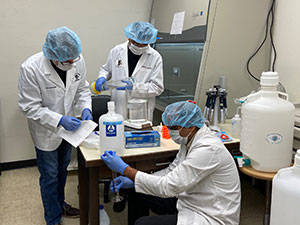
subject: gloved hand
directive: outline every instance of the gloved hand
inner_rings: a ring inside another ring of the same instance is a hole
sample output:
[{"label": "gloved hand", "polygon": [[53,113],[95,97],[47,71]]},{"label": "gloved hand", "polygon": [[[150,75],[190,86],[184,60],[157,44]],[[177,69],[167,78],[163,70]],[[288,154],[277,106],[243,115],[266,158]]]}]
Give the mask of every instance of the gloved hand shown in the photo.
[{"label": "gloved hand", "polygon": [[81,124],[81,121],[78,119],[74,117],[66,116],[64,116],[60,119],[59,124],[60,125],[62,125],[66,130],[70,131],[74,131],[78,129]]},{"label": "gloved hand", "polygon": [[83,119],[81,120],[93,120],[93,118],[91,112],[88,108],[85,108],[82,112],[81,118]]},{"label": "gloved hand", "polygon": [[[128,178],[124,176],[119,176],[117,177],[113,180],[112,180],[110,184],[110,188],[112,192],[117,192],[120,190],[118,189],[125,188],[133,188],[134,186],[134,182]],[[113,184],[114,182],[114,186],[113,188]]]},{"label": "gloved hand", "polygon": [[110,169],[123,175],[123,173],[126,167],[128,167],[128,164],[127,164],[122,160],[120,156],[116,155],[116,152],[114,151],[105,151],[104,154],[101,155],[101,158]]},{"label": "gloved hand", "polygon": [[132,90],[133,87],[133,83],[130,81],[124,80],[120,80],[124,83],[126,83],[126,85],[125,86],[116,88],[116,90]]},{"label": "gloved hand", "polygon": [[106,78],[102,77],[101,77],[96,80],[95,89],[100,92],[102,91],[102,87],[105,82],[107,81]]}]

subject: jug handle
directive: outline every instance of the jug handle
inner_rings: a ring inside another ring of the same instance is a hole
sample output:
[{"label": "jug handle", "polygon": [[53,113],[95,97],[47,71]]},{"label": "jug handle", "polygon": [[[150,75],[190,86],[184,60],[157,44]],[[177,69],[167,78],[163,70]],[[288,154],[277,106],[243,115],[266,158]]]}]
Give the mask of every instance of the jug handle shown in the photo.
[{"label": "jug handle", "polygon": [[278,91],[278,96],[283,99],[288,101],[288,94],[287,93],[279,92]]}]

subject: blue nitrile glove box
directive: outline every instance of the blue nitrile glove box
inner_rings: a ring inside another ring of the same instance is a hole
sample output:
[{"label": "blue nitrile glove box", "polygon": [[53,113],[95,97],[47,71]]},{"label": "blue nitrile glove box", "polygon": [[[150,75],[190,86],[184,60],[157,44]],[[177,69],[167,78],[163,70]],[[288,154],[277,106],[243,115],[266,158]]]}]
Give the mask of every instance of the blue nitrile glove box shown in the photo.
[{"label": "blue nitrile glove box", "polygon": [[137,148],[152,147],[156,147],[160,146],[160,135],[157,131],[153,131],[147,130],[149,131],[128,131],[124,132],[125,138],[125,148]]}]

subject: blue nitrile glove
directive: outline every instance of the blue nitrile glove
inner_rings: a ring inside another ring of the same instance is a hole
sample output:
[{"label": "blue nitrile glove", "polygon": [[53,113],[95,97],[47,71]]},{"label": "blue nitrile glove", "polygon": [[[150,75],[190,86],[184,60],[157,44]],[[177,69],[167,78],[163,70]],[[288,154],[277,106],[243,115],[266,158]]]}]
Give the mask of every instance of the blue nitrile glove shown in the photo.
[{"label": "blue nitrile glove", "polygon": [[78,119],[74,117],[66,116],[64,116],[60,119],[59,124],[60,125],[62,125],[66,130],[70,131],[74,131],[78,129],[81,124],[81,121]]},{"label": "blue nitrile glove", "polygon": [[124,83],[126,83],[126,85],[125,86],[116,88],[118,90],[132,90],[133,86],[132,82],[130,81],[124,80],[120,80]]},{"label": "blue nitrile glove", "polygon": [[[118,189],[125,188],[133,188],[134,186],[134,182],[128,178],[124,176],[118,176],[118,177],[111,181],[110,186],[111,191],[113,192],[117,192],[120,190]],[[113,188],[113,184],[114,182],[114,186]]]},{"label": "blue nitrile glove", "polygon": [[102,77],[101,77],[96,80],[95,89],[100,92],[102,91],[102,87],[105,82],[107,81],[106,78]]},{"label": "blue nitrile glove", "polygon": [[81,119],[84,120],[93,120],[93,118],[91,112],[88,108],[85,108],[82,112]]},{"label": "blue nitrile glove", "polygon": [[105,151],[104,154],[101,155],[101,158],[110,169],[123,175],[123,173],[126,167],[128,167],[128,164],[127,164],[122,160],[120,156],[116,155],[116,152],[114,151]]}]

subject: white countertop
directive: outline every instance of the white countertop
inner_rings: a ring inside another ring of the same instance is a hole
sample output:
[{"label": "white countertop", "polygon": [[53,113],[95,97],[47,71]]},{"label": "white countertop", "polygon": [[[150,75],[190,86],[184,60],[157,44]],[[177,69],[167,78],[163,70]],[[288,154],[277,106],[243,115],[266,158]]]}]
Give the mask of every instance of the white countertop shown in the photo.
[{"label": "white countertop", "polygon": [[[161,136],[161,146],[157,147],[138,148],[126,149],[120,152],[117,152],[118,155],[122,157],[131,156],[135,156],[149,154],[160,152],[164,152],[177,150],[179,149],[179,145],[175,143],[172,139],[163,139]],[[79,146],[84,157],[86,161],[92,161],[100,159],[100,157],[104,152],[99,149],[91,149],[81,146]],[[221,130],[227,132],[230,136],[231,130],[231,120],[226,120],[228,121],[224,124],[219,124],[220,127],[221,125]],[[239,143],[239,139],[232,138],[233,141],[228,142],[224,142],[225,146],[227,144]]]}]

